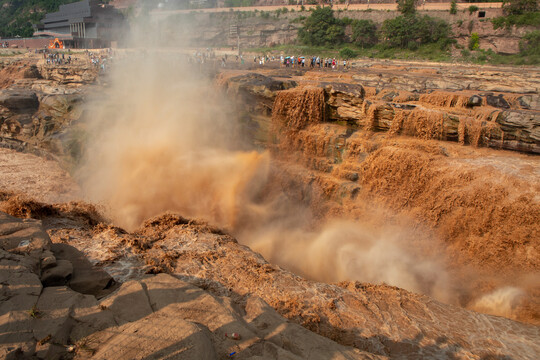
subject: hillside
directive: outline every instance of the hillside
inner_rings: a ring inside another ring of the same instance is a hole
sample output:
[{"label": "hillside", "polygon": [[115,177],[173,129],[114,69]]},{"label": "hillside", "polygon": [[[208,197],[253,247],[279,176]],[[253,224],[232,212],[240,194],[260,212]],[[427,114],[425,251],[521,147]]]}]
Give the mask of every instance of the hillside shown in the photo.
[{"label": "hillside", "polygon": [[78,0],[0,0],[0,37],[5,38],[16,37],[14,36],[28,37],[32,36],[33,32],[32,24],[40,21],[47,12],[52,12],[57,11],[60,5],[74,2]]}]

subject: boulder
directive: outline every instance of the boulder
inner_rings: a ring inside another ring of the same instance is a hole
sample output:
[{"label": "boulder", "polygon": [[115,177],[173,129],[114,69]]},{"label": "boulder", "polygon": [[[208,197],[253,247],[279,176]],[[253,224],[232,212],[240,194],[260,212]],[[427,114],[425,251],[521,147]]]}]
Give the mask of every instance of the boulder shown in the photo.
[{"label": "boulder", "polygon": [[43,286],[59,286],[67,284],[70,280],[73,272],[73,266],[71,262],[66,260],[57,260],[56,266],[49,268],[42,273],[41,277],[41,281],[43,284]]},{"label": "boulder", "polygon": [[99,298],[111,292],[115,283],[112,277],[105,271],[92,265],[86,258],[84,254],[72,246],[61,243],[55,243],[50,246],[55,258],[59,261],[69,261],[73,266],[72,274],[67,285],[73,290],[83,294],[90,294]]},{"label": "boulder", "polygon": [[487,96],[486,94],[486,101],[488,105],[499,108],[508,109],[510,108],[510,106],[506,100],[504,98],[502,94],[500,94],[497,96],[492,95],[488,94]]},{"label": "boulder", "polygon": [[0,105],[4,106],[10,110],[17,113],[32,113],[36,111],[39,106],[39,102],[36,93],[32,91],[20,89],[8,89],[0,91]]},{"label": "boulder", "polygon": [[470,97],[468,101],[467,106],[472,107],[477,106],[481,106],[482,104],[482,97],[481,97],[477,95],[474,95]]}]

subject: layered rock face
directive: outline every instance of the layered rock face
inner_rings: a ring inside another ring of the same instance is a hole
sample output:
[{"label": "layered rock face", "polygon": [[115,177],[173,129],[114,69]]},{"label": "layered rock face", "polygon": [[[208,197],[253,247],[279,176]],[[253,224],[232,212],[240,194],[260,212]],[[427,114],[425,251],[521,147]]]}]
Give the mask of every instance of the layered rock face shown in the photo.
[{"label": "layered rock face", "polygon": [[97,69],[89,64],[84,56],[73,54],[73,64],[65,65],[48,65],[42,60],[32,57],[7,64],[0,72],[0,88],[4,87],[0,92],[0,146],[21,151],[27,151],[46,156],[51,153],[61,157],[68,163],[75,157],[80,156],[80,139],[76,132],[66,128],[79,119],[83,113],[83,100],[86,90],[83,86],[92,84],[96,81],[98,73]]},{"label": "layered rock face", "polygon": [[[516,74],[513,82],[511,73],[504,81],[499,74],[461,74],[468,81],[460,82],[460,76],[451,72],[445,76],[454,78],[455,90],[444,76],[440,81],[436,79],[450,67],[445,67],[430,76],[422,73],[423,67],[411,66],[405,69],[378,67],[369,71],[360,70],[352,76],[353,81],[318,82],[314,85],[323,90],[324,102],[318,105],[321,109],[317,118],[307,114],[315,123],[344,123],[354,131],[358,129],[379,132],[388,132],[393,135],[408,135],[426,140],[430,139],[452,141],[475,146],[486,146],[491,148],[516,150],[528,153],[540,153],[540,119],[539,96],[536,91],[538,79],[526,80]],[[232,78],[225,82],[228,92],[240,98],[252,107],[254,102],[265,106],[276,97],[273,111],[284,119],[295,118],[296,114],[281,113],[296,108],[296,102],[310,103],[312,99],[302,87],[278,94],[279,84],[262,90],[252,80],[253,74]],[[310,72],[304,78],[300,77],[281,86],[311,85]],[[236,90],[240,82],[242,91]],[[397,69],[400,77],[395,78]],[[290,127],[287,122],[284,127]]]}]

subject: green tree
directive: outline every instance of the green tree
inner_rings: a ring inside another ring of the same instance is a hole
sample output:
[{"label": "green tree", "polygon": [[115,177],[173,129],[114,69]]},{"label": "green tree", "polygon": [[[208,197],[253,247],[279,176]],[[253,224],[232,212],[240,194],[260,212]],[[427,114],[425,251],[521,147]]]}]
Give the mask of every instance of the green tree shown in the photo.
[{"label": "green tree", "polygon": [[353,50],[347,47],[346,47],[341,50],[340,50],[339,54],[340,58],[345,59],[351,59],[356,57],[357,55],[357,53]]},{"label": "green tree", "polygon": [[305,21],[304,26],[298,30],[298,35],[300,40],[303,44],[315,46],[327,46],[342,43],[344,38],[344,29],[339,20],[334,17],[332,9],[329,7],[322,8],[318,6]]},{"label": "green tree", "polygon": [[351,25],[352,25],[352,41],[358,45],[362,47],[369,47],[374,45],[378,42],[377,33],[377,29],[375,23],[371,20],[366,20],[362,19],[360,20],[354,20]]},{"label": "green tree", "polygon": [[416,4],[417,0],[397,0],[398,5],[397,8],[403,15],[412,15],[416,13]]},{"label": "green tree", "polygon": [[457,14],[457,7],[456,0],[452,0],[450,6],[450,14],[454,15]]},{"label": "green tree", "polygon": [[79,0],[0,0],[0,37],[15,37],[13,36],[30,37],[34,33],[32,25],[38,23],[44,16],[48,12],[52,12],[57,11],[60,5],[74,2]]},{"label": "green tree", "polygon": [[534,12],[538,11],[538,0],[504,0],[502,6],[504,15],[521,15],[527,13]]},{"label": "green tree", "polygon": [[390,47],[397,47],[413,49],[417,47],[416,45],[444,41],[445,48],[449,42],[450,26],[445,21],[427,16],[420,17],[415,15],[408,15],[404,16],[399,16],[395,18],[386,20],[381,29],[381,34],[386,45]]}]

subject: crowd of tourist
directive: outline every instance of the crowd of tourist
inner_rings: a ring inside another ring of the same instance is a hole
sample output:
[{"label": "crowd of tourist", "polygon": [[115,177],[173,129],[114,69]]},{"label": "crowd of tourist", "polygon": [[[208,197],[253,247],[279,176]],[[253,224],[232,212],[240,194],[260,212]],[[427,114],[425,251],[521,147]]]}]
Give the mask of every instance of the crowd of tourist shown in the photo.
[{"label": "crowd of tourist", "polygon": [[97,52],[92,52],[86,51],[86,54],[88,58],[91,62],[93,66],[103,72],[105,72],[110,65],[110,63],[112,59],[112,49],[108,48],[108,49]]},{"label": "crowd of tourist", "polygon": [[70,54],[66,59],[66,57],[64,53],[51,53],[45,52],[44,51],[43,56],[46,61],[47,65],[54,65],[71,64],[72,59]]},{"label": "crowd of tourist", "polygon": [[65,52],[52,51],[48,49],[43,50],[43,58],[47,65],[55,66],[73,64],[78,58],[78,62],[82,61],[83,62],[88,61],[92,66],[101,71],[105,72],[111,64],[112,58],[112,50],[110,49],[93,51],[86,50],[83,56],[82,52],[77,58],[76,53],[72,53],[70,49]]},{"label": "crowd of tourist", "polygon": [[[292,68],[299,67],[304,67],[326,69],[348,68],[349,64],[346,59],[339,60],[335,58],[329,58],[317,56],[305,57],[307,56],[290,56],[280,55],[279,57],[267,55],[263,56],[253,56],[253,64],[255,65],[264,66],[271,63],[279,62],[280,67]],[[236,55],[232,58],[235,60],[230,60],[231,56],[223,55],[220,60],[220,67],[226,67],[228,62],[232,61],[236,64],[244,65],[245,61],[243,55]]]}]

